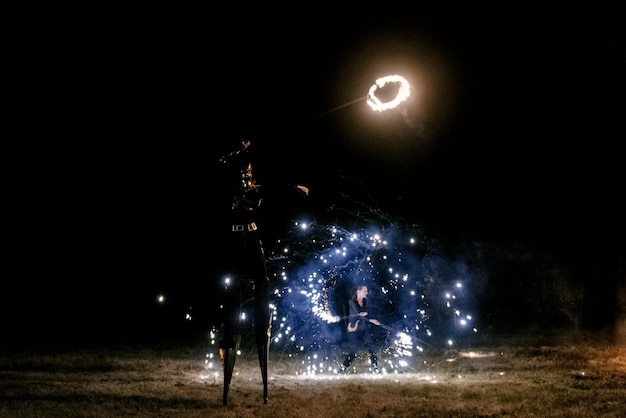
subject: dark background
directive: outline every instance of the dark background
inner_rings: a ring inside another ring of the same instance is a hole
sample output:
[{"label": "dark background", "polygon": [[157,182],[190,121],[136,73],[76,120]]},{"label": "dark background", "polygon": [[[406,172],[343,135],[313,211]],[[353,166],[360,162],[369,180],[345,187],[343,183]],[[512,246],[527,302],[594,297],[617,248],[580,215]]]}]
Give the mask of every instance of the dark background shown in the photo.
[{"label": "dark background", "polygon": [[[284,206],[270,199],[268,242],[282,234],[286,218],[303,215],[329,222],[336,219],[333,210],[341,193],[368,193],[371,204],[410,224],[426,225],[450,240],[486,240],[496,243],[518,242],[572,263],[593,278],[598,306],[606,297],[614,307],[624,279],[623,123],[625,83],[624,22],[611,10],[465,10],[437,12],[393,10],[341,13],[319,6],[313,10],[238,10],[111,10],[91,14],[30,38],[23,75],[25,90],[16,100],[19,152],[15,154],[18,168],[11,173],[10,233],[3,294],[7,335],[28,335],[33,341],[80,335],[111,336],[155,331],[159,316],[178,315],[191,300],[209,322],[201,297],[214,306],[215,273],[220,269],[219,215],[220,177],[215,168],[218,158],[249,138],[263,158],[262,175],[269,182],[288,179],[309,185],[312,193],[306,203],[287,199]],[[399,73],[409,80],[414,93],[402,112],[373,112],[363,100],[377,77]],[[169,295],[170,311],[154,309],[155,298],[161,291]]]}]

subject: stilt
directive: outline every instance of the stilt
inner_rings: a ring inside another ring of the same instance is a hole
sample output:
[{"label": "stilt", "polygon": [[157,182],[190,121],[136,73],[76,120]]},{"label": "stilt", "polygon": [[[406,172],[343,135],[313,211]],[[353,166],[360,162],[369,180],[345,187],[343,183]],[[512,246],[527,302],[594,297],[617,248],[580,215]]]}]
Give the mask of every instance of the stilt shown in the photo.
[{"label": "stilt", "polygon": [[226,348],[221,350],[223,357],[224,384],[223,391],[223,405],[227,405],[228,399],[228,393],[231,380],[234,369],[237,353],[240,347],[241,335],[236,335],[234,339],[235,347],[233,348]]},{"label": "stilt", "polygon": [[268,363],[269,349],[271,330],[271,317],[269,305],[268,284],[268,280],[266,276],[263,280],[259,280],[254,283],[255,287],[255,320],[255,339],[259,360],[263,383],[263,398],[264,404],[268,404]]},{"label": "stilt", "polygon": [[263,398],[264,404],[268,404],[268,368],[269,348],[271,332],[271,317],[267,329],[263,331],[264,333],[265,342],[261,343],[261,338],[260,334],[257,339],[258,342],[257,347],[258,354],[262,378],[263,384]]}]

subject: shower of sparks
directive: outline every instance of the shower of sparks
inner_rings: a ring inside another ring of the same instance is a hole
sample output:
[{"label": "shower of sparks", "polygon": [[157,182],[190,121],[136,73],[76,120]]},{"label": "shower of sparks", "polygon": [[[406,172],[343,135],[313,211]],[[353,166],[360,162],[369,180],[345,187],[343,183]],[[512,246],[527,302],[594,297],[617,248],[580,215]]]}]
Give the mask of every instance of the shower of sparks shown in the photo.
[{"label": "shower of sparks", "polygon": [[[454,346],[458,338],[477,332],[472,315],[464,312],[471,304],[465,299],[470,293],[467,288],[473,279],[464,260],[450,260],[426,237],[418,230],[405,231],[393,226],[380,231],[349,231],[340,227],[309,223],[305,229],[297,222],[289,233],[268,256],[268,272],[272,289],[271,312],[272,316],[271,349],[301,360],[301,368],[294,373],[298,375],[316,376],[335,373],[346,354],[344,342],[347,319],[347,303],[352,286],[365,283],[369,288],[368,303],[368,317],[378,319],[382,325],[373,327],[379,347],[379,365],[381,375],[413,371],[414,363],[413,358],[433,345]],[[253,312],[245,312],[253,308],[247,304],[242,306],[241,319],[245,326],[251,327]],[[367,372],[367,366],[354,366],[353,373]],[[366,353],[359,353],[360,363],[366,363]]]},{"label": "shower of sparks", "polygon": [[[398,75],[387,75],[389,76],[382,77],[376,80],[375,84],[371,86],[367,98],[368,105],[374,110],[380,112],[394,108],[407,99],[410,95],[410,85],[406,79]],[[397,93],[393,99],[384,102],[379,99],[376,94],[377,90],[384,88],[388,84],[398,85],[398,89]]]}]

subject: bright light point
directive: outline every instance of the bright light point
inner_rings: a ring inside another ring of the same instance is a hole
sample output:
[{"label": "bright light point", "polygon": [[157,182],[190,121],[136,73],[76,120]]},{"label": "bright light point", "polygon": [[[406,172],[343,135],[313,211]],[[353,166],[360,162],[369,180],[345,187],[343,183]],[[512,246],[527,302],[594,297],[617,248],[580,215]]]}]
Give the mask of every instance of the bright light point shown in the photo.
[{"label": "bright light point", "polygon": [[157,299],[157,300],[159,303],[163,303],[165,300],[165,296],[163,295],[159,295]]},{"label": "bright light point", "polygon": [[[390,75],[377,79],[375,84],[371,86],[367,98],[368,105],[374,110],[380,112],[394,108],[407,99],[410,95],[410,86],[407,80],[398,75]],[[398,93],[393,100],[384,103],[377,97],[375,93],[379,88],[382,88],[389,83],[399,84]]]}]

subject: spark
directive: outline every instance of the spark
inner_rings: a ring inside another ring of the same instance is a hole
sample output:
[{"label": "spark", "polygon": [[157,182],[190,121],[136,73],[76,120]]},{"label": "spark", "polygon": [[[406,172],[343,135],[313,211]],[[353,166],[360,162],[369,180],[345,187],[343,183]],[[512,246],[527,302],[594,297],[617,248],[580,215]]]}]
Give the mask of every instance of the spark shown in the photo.
[{"label": "spark", "polygon": [[[368,306],[377,307],[371,314],[384,325],[374,327],[379,345],[379,364],[382,375],[412,372],[417,357],[434,344],[458,345],[457,339],[464,338],[465,332],[477,333],[477,327],[471,324],[473,316],[465,312],[468,306],[464,298],[470,291],[471,278],[463,264],[457,270],[462,272],[462,277],[450,267],[453,263],[437,254],[436,246],[418,230],[407,231],[395,225],[382,229],[374,227],[352,231],[333,225],[323,225],[314,223],[295,222],[287,236],[268,252],[268,275],[276,279],[273,283],[271,307],[272,315],[272,350],[299,359],[300,369],[294,371],[295,375],[312,377],[335,375],[339,365],[337,360],[343,356],[342,327],[346,318],[341,306],[348,296],[348,287],[358,282],[368,284],[370,288]],[[360,352],[353,373],[368,374],[367,354]],[[251,321],[244,320],[252,314],[250,304],[243,304],[241,312],[242,326],[251,327]],[[212,330],[211,341],[217,340],[216,331]],[[412,238],[407,240],[407,232]],[[225,281],[226,288],[231,284]]]},{"label": "spark", "polygon": [[[291,263],[290,275],[296,277],[285,287],[274,292],[280,298],[281,322],[277,328],[282,329],[289,324],[290,332],[289,338],[281,333],[275,333],[273,343],[275,348],[294,355],[318,352],[332,353],[342,344],[339,340],[340,328],[343,319],[334,300],[341,286],[357,277],[373,286],[379,282],[376,305],[386,301],[387,306],[399,305],[397,309],[404,309],[407,305],[424,301],[427,287],[413,272],[407,271],[403,263],[411,258],[411,251],[397,245],[395,233],[384,233],[378,230],[347,231],[336,226],[310,225],[307,231],[294,228],[295,237],[289,241],[299,243],[299,247],[292,246],[292,256],[302,258],[299,264]],[[413,363],[407,360],[422,352],[429,344],[419,339],[418,333],[425,333],[423,339],[435,335],[428,325],[429,316],[426,307],[418,307],[415,317],[407,312],[391,326],[384,325],[387,336],[382,341],[381,355],[389,357],[388,370],[394,373],[407,371]],[[337,366],[336,355],[303,361],[301,375],[316,375],[332,372]],[[446,307],[453,318],[461,317],[462,310],[450,302],[461,303],[460,297],[445,291]],[[461,319],[465,326],[471,319],[471,315],[465,315]],[[276,258],[277,264],[284,264],[287,260]],[[413,247],[417,241],[403,240]],[[384,313],[379,313],[379,320],[384,319]],[[457,280],[452,286],[460,288]],[[447,344],[454,344],[451,337]],[[420,299],[413,298],[419,294]],[[423,344],[416,345],[417,340]],[[393,255],[394,251],[401,255]]]}]

